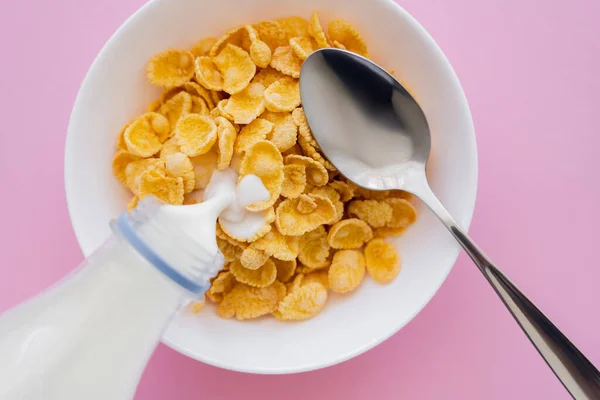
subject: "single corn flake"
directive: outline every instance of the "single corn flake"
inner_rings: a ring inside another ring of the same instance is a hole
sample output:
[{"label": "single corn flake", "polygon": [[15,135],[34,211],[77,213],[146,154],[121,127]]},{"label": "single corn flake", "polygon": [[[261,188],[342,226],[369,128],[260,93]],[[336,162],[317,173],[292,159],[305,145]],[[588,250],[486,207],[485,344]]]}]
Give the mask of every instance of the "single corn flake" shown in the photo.
[{"label": "single corn flake", "polygon": [[330,188],[331,187],[340,194],[340,200],[345,203],[351,200],[354,196],[354,188],[347,183],[343,181],[334,180],[329,183]]},{"label": "single corn flake", "polygon": [[183,91],[178,93],[164,103],[162,105],[158,111],[168,119],[170,128],[172,133],[174,133],[177,124],[180,118],[190,113],[193,105],[192,98],[190,94]]},{"label": "single corn flake", "polygon": [[112,169],[115,176],[123,185],[127,185],[126,168],[129,163],[136,161],[141,158],[124,150],[119,150],[115,155],[112,162]]},{"label": "single corn flake", "polygon": [[171,177],[178,177],[182,178],[184,187],[184,193],[191,193],[195,188],[195,178],[194,167],[189,158],[181,152],[168,155],[164,158],[165,162],[167,175]]},{"label": "single corn flake", "polygon": [[294,53],[300,60],[304,60],[313,52],[317,49],[317,45],[314,39],[310,37],[294,37],[289,40],[289,45],[292,49]]},{"label": "single corn flake", "polygon": [[237,281],[255,287],[266,287],[273,283],[276,279],[277,271],[276,267],[272,260],[268,259],[264,264],[257,269],[253,270],[244,267],[238,259],[232,262],[229,267],[231,272],[235,277]]},{"label": "single corn flake", "polygon": [[[149,157],[159,152],[162,147],[162,143],[159,136],[163,131],[160,133],[156,131],[151,119],[147,114],[155,115],[160,117],[166,125],[167,135],[169,130],[168,122],[164,116],[156,113],[147,113],[133,121],[127,128],[124,133],[124,140],[128,151],[133,154],[142,157]],[[163,125],[160,129],[166,129]]]},{"label": "single corn flake", "polygon": [[218,160],[217,167],[220,171],[229,168],[234,151],[234,146],[237,134],[234,127],[230,121],[223,117],[219,116],[214,119],[217,128],[218,148]]},{"label": "single corn flake", "polygon": [[231,122],[235,121],[234,120],[234,117],[225,110],[225,107],[229,101],[229,99],[223,99],[218,102],[215,108],[215,109],[212,110],[210,115],[212,118],[216,118],[220,116],[225,118]]},{"label": "single corn flake", "polygon": [[209,152],[217,139],[217,128],[213,119],[209,117],[196,114],[189,114],[182,117],[177,124],[175,135],[177,142],[181,149],[181,152],[191,157],[197,156]]},{"label": "single corn flake", "polygon": [[223,79],[223,91],[232,94],[238,93],[246,88],[255,74],[256,70],[256,66],[253,62],[248,53],[238,46],[227,44],[223,50],[213,58],[214,63],[221,72]]},{"label": "single corn flake", "polygon": [[387,204],[391,206],[392,210],[392,214],[391,218],[387,223],[387,227],[392,228],[406,228],[415,222],[417,217],[416,210],[412,204],[408,201],[402,198],[389,198],[384,200]]},{"label": "single corn flake", "polygon": [[291,279],[294,274],[296,269],[297,263],[296,259],[288,261],[281,260],[277,259],[273,259],[277,269],[277,278],[276,276],[277,281],[283,282],[283,283],[287,282]]},{"label": "single corn flake", "polygon": [[290,112],[300,105],[301,101],[300,95],[299,84],[298,80],[290,77],[284,77],[266,88],[264,92],[265,103],[267,110],[274,112]]},{"label": "single corn flake", "polygon": [[141,193],[140,184],[141,186],[142,177],[146,172],[155,171],[164,177],[166,174],[166,169],[164,160],[155,158],[148,158],[130,162],[125,167],[125,176],[126,186],[135,194],[139,196]]},{"label": "single corn flake", "polygon": [[310,197],[306,194],[301,194],[298,199],[298,203],[296,207],[297,211],[302,214],[309,214],[313,212],[317,207],[317,204],[314,199]]},{"label": "single corn flake", "polygon": [[364,251],[366,263],[367,271],[378,283],[387,284],[394,280],[400,272],[400,263],[399,256],[394,246],[379,237],[370,241],[366,246]]},{"label": "single corn flake", "polygon": [[242,128],[236,140],[234,149],[236,154],[241,154],[256,143],[266,139],[268,134],[272,131],[274,124],[262,118],[258,118]]},{"label": "single corn flake", "polygon": [[290,261],[295,260],[298,255],[299,249],[299,238],[291,236],[284,236],[276,229],[271,229],[265,236],[253,242],[250,246],[251,247],[264,252],[269,256],[272,256],[273,258],[285,261]]},{"label": "single corn flake", "polygon": [[250,246],[243,250],[240,258],[240,262],[242,265],[244,267],[251,270],[255,270],[261,267],[270,257],[265,251],[260,250],[251,244]]},{"label": "single corn flake", "polygon": [[283,166],[283,160],[281,155],[273,143],[266,141],[259,141],[247,149],[240,166],[240,177],[251,174],[258,176],[270,194],[269,200],[261,201],[246,207],[249,211],[257,211],[266,209],[272,206],[279,197],[284,177]]},{"label": "single corn flake", "polygon": [[213,173],[217,166],[218,161],[218,157],[217,153],[213,151],[208,152],[197,156],[189,158],[194,167],[195,181],[195,189],[204,189],[208,184]]},{"label": "single corn flake", "polygon": [[223,108],[226,113],[230,115],[236,124],[249,124],[261,114],[265,110],[264,89],[263,85],[255,83],[251,83],[244,89],[240,92],[233,95],[229,98]]},{"label": "single corn flake", "polygon": [[253,40],[251,44],[249,49],[249,53],[250,57],[257,67],[261,68],[265,68],[269,66],[272,56],[272,52],[268,45],[264,42],[260,40]]},{"label": "single corn flake", "polygon": [[318,186],[323,186],[327,184],[329,179],[328,173],[324,166],[312,158],[304,156],[294,155],[288,155],[285,159],[285,164],[288,165],[296,164],[305,166],[306,172],[307,182],[313,185]]},{"label": "single corn flake", "polygon": [[148,195],[153,195],[167,204],[178,205],[183,204],[184,194],[184,188],[182,178],[165,177],[156,171],[150,171],[144,173],[141,178],[140,189],[140,199]]},{"label": "single corn flake", "polygon": [[209,90],[215,91],[219,91],[223,90],[224,80],[221,72],[215,63],[210,57],[204,56],[196,58],[195,62],[195,76],[198,83]]},{"label": "single corn flake", "polygon": [[232,290],[236,283],[235,278],[230,271],[221,271],[212,281],[211,286],[205,294],[208,299],[215,303],[220,303],[223,299],[224,296]]},{"label": "single corn flake", "polygon": [[328,224],[332,225],[338,222],[343,218],[344,210],[344,204],[340,200],[340,194],[334,189],[328,185],[326,186],[316,187],[311,190],[311,193],[325,197],[330,199],[334,205],[336,210],[336,214]]},{"label": "single corn flake", "polygon": [[333,41],[335,41],[341,44],[348,50],[361,55],[365,57],[369,56],[366,43],[362,37],[352,25],[346,21],[337,19],[329,23],[328,30],[329,38]]},{"label": "single corn flake", "polygon": [[285,32],[281,27],[278,22],[270,20],[265,20],[253,25],[257,32],[261,40],[267,44],[271,50],[283,45],[286,43],[286,36]]},{"label": "single corn flake", "polygon": [[211,37],[207,37],[200,40],[194,44],[190,50],[191,53],[196,57],[209,56],[210,50],[214,45],[217,41],[217,38]]},{"label": "single corn flake", "polygon": [[330,246],[335,249],[351,249],[360,248],[365,243],[372,239],[373,235],[371,227],[365,222],[359,219],[353,218],[349,218],[341,221],[332,226],[328,234],[327,240]]},{"label": "single corn flake", "polygon": [[288,198],[296,198],[300,196],[303,192],[305,188],[306,184],[306,169],[305,165],[295,164],[284,165],[284,180],[282,184],[281,192],[281,196]]},{"label": "single corn flake", "polygon": [[305,320],[313,317],[319,313],[323,308],[327,300],[327,288],[318,282],[311,282],[292,291],[280,302],[276,310],[273,314],[278,320],[287,321],[294,321]]},{"label": "single corn flake", "polygon": [[[116,149],[119,150],[127,150],[127,146],[124,139],[124,134],[127,129],[135,119],[134,120],[128,121],[122,128],[120,132],[117,137],[116,144]],[[152,111],[147,111],[150,112],[154,112]]]},{"label": "single corn flake", "polygon": [[327,241],[327,233],[324,226],[320,226],[309,232],[307,232],[300,237],[298,259],[302,264],[311,269],[317,269],[324,268],[330,265],[329,254],[330,256],[330,247]]},{"label": "single corn flake", "polygon": [[279,24],[281,28],[285,33],[285,40],[289,42],[290,39],[296,37],[303,37],[309,35],[308,28],[309,24],[307,20],[301,17],[295,16],[290,17],[282,18],[276,20]]},{"label": "single corn flake", "polygon": [[368,223],[372,227],[376,228],[385,226],[391,221],[393,210],[389,204],[385,202],[374,200],[355,200],[350,202],[347,208],[348,214],[356,217]]},{"label": "single corn flake", "polygon": [[150,61],[147,68],[147,73],[150,83],[158,86],[170,88],[182,85],[190,80],[194,74],[194,55],[188,51],[171,49],[162,52],[155,55]]},{"label": "single corn flake", "polygon": [[319,270],[312,272],[307,273],[304,277],[302,281],[302,285],[308,284],[312,282],[317,282],[321,284],[328,289],[329,285],[328,270],[322,270],[324,269],[320,270]]},{"label": "single corn flake", "polygon": [[346,293],[355,290],[363,280],[365,273],[365,258],[361,252],[357,250],[340,250],[335,253],[328,273],[328,280],[329,288],[338,293]]},{"label": "single corn flake", "polygon": [[298,129],[290,113],[265,111],[261,114],[260,118],[266,119],[274,124],[273,130],[268,134],[267,139],[275,144],[280,152],[284,152],[295,146],[297,139],[297,131]]},{"label": "single corn flake", "polygon": [[302,62],[302,60],[296,56],[290,46],[282,46],[276,48],[273,53],[271,59],[270,66],[283,74],[295,78],[299,78]]},{"label": "single corn flake", "polygon": [[192,96],[196,96],[202,98],[209,109],[211,110],[216,106],[211,96],[211,92],[202,86],[194,82],[188,82],[183,85],[183,89]]},{"label": "single corn flake", "polygon": [[181,152],[180,148],[177,144],[176,138],[174,136],[170,138],[163,144],[163,145],[160,151],[159,156],[163,159],[168,155],[176,153]]},{"label": "single corn flake", "polygon": [[217,237],[217,244],[219,249],[225,258],[225,262],[231,262],[235,260],[240,258],[244,249],[233,244],[224,239]]},{"label": "single corn flake", "polygon": [[285,287],[281,282],[275,281],[270,285],[263,287],[254,287],[243,284],[237,284],[230,292],[225,295],[223,299],[217,307],[217,314],[223,318],[231,318],[235,316],[238,320],[243,320],[257,318],[275,311],[279,302],[284,295],[285,291]]},{"label": "single corn flake", "polygon": [[260,70],[254,77],[251,82],[254,83],[258,83],[262,85],[266,88],[278,80],[284,77],[285,75],[275,69],[270,67],[267,67]]},{"label": "single corn flake", "polygon": [[312,198],[318,206],[310,214],[303,214],[297,210],[299,199],[287,199],[281,202],[276,211],[276,218],[275,222],[278,229],[282,234],[289,236],[299,236],[307,232],[315,229],[319,226],[330,221],[335,214],[335,208],[332,202],[327,198],[311,194],[307,195]]},{"label": "single corn flake", "polygon": [[310,19],[310,22],[308,28],[309,35],[313,37],[316,43],[318,48],[323,48],[330,47],[325,33],[320,22],[318,12],[314,11]]}]

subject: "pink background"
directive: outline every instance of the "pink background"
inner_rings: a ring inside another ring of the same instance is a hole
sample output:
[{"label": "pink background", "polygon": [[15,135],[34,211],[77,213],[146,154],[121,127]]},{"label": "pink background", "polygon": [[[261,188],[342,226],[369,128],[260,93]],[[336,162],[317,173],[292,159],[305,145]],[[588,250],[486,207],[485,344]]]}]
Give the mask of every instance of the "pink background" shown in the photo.
[{"label": "pink background", "polygon": [[[600,294],[600,266],[596,258],[600,224],[599,135],[597,123],[600,112],[600,25],[600,3],[596,0],[546,1],[536,0],[403,0],[401,4],[432,33],[454,66],[469,99],[477,133],[480,173],[478,199],[471,234],[485,250],[594,362],[600,366],[599,316]],[[119,25],[145,0],[32,0],[18,1],[0,0],[0,148],[1,216],[0,311],[11,307],[60,278],[82,259],[68,218],[63,187],[63,150],[68,119],[79,85],[96,54]],[[379,347],[346,363],[319,371],[289,376],[256,376],[226,371],[200,364],[160,345],[144,375],[136,399],[258,398],[263,400],[319,398],[436,399],[565,399],[569,398],[467,257],[463,255],[436,297],[408,326]]]}]

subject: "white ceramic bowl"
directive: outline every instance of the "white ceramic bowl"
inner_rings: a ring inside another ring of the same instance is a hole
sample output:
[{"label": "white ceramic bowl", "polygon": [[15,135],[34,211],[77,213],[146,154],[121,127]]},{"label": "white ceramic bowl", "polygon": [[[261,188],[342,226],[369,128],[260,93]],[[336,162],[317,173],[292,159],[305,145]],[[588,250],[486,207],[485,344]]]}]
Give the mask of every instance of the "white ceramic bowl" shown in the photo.
[{"label": "white ceramic bowl", "polygon": [[[74,230],[83,252],[88,255],[109,236],[108,221],[125,209],[129,196],[112,175],[111,164],[116,136],[125,122],[144,111],[146,105],[159,95],[159,90],[147,83],[145,75],[146,62],[155,53],[171,47],[189,47],[199,38],[223,34],[226,29],[239,24],[293,15],[308,17],[314,9],[320,11],[324,27],[333,18],[343,18],[354,24],[365,37],[374,60],[387,68],[395,70],[398,77],[409,85],[427,115],[433,136],[433,154],[430,166],[430,178],[433,189],[461,225],[467,229],[473,213],[477,178],[477,161],[474,131],[468,105],[458,80],[446,58],[428,33],[408,14],[390,0],[155,0],[149,2],[123,24],[106,45],[91,67],[81,87],[71,116],[66,147],[65,178],[67,201]],[[313,319],[300,323],[282,323],[270,318],[249,322],[219,319],[210,308],[197,316],[185,312],[172,323],[162,339],[167,345],[195,359],[227,369],[259,373],[288,373],[315,369],[338,363],[370,349],[402,328],[423,308],[439,288],[455,262],[460,248],[430,213],[422,209],[417,223],[396,242],[402,258],[402,272],[392,284],[381,286],[367,278],[356,292],[346,296],[332,295],[323,312]]]}]

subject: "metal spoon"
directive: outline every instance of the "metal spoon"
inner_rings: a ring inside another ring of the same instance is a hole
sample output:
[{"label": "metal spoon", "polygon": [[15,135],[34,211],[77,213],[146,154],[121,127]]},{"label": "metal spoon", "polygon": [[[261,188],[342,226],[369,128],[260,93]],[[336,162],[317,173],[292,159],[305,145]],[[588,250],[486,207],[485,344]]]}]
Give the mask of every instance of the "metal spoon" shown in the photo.
[{"label": "metal spoon", "polygon": [[600,399],[600,373],[593,365],[544,314],[497,269],[491,261],[457,224],[433,193],[428,184],[425,167],[430,154],[431,140],[427,120],[420,106],[397,80],[383,69],[365,58],[347,51],[336,49],[322,49],[313,53],[304,61],[300,76],[300,91],[307,120],[315,138],[324,154],[345,177],[362,187],[373,190],[405,190],[420,198],[449,230],[475,263],[544,359],[572,396],[577,399]]}]

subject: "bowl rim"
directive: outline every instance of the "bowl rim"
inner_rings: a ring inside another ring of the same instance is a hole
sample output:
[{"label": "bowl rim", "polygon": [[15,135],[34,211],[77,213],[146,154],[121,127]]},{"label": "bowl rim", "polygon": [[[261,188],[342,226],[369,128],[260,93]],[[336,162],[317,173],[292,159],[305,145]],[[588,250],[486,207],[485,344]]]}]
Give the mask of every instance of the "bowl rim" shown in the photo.
[{"label": "bowl rim", "polygon": [[[287,367],[266,368],[262,367],[244,368],[199,354],[169,337],[166,333],[161,337],[161,342],[176,351],[198,361],[217,367],[233,371],[258,374],[287,374],[311,371],[321,369],[341,363],[353,358],[381,344],[399,331],[414,319],[427,305],[439,290],[457,261],[462,248],[457,248],[454,255],[449,258],[449,267],[444,274],[438,275],[436,285],[432,286],[432,290],[426,295],[426,299],[420,306],[415,308],[409,317],[405,321],[401,321],[393,328],[361,346],[357,346],[351,351],[342,354],[325,362],[308,363]],[[75,189],[71,181],[69,172],[75,168],[75,162],[71,160],[73,136],[72,127],[74,119],[90,80],[105,54],[109,52],[112,46],[128,28],[131,22],[144,16],[150,9],[163,0],[150,0],[139,8],[125,20],[107,41],[96,56],[82,81],[74,102],[69,121],[65,144],[64,175],[65,196],[70,221],[78,244],[84,256],[88,257],[95,249],[91,248],[84,238],[82,225],[73,218],[73,204],[76,198]],[[405,21],[421,34],[431,48],[440,54],[443,67],[449,70],[452,84],[457,88],[464,105],[465,120],[469,123],[465,133],[464,145],[471,148],[470,152],[473,166],[468,173],[468,193],[464,193],[466,216],[463,221],[463,228],[467,233],[472,221],[477,196],[478,182],[478,159],[477,144],[472,114],[463,88],[452,66],[440,47],[427,30],[407,11],[392,0],[379,0],[383,6],[394,8],[396,12],[403,14]]]}]

